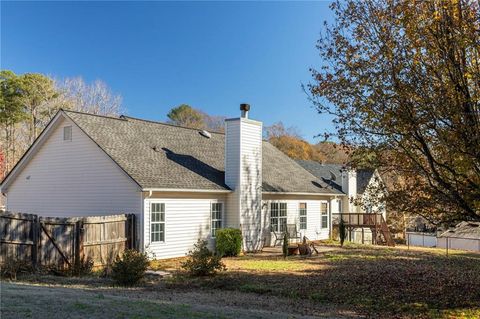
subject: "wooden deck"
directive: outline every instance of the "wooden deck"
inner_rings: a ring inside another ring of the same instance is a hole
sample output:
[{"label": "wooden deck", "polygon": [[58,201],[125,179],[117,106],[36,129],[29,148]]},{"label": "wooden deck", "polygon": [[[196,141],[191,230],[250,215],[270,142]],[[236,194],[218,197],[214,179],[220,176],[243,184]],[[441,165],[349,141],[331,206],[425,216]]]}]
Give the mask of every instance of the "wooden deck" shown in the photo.
[{"label": "wooden deck", "polygon": [[383,214],[363,213],[346,213],[342,214],[332,214],[332,221],[334,225],[338,225],[340,221],[340,216],[344,222],[347,227],[355,226],[360,227],[374,227],[381,224],[383,219]]},{"label": "wooden deck", "polygon": [[[351,234],[351,231],[357,228],[369,228],[372,232],[374,239],[375,244],[381,242],[389,246],[395,246],[394,242],[387,225],[385,220],[382,214],[378,213],[345,213],[341,214],[332,214],[332,222],[334,226],[338,226],[341,219],[342,219],[346,227]],[[380,237],[376,236],[380,234]]]}]

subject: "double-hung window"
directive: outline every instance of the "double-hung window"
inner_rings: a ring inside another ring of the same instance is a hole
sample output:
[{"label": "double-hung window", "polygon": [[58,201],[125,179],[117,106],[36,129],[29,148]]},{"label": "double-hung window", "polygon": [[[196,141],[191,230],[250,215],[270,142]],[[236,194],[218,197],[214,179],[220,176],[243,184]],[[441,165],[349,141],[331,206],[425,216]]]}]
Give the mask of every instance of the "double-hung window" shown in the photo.
[{"label": "double-hung window", "polygon": [[300,203],[299,206],[299,215],[300,225],[300,229],[303,230],[307,229],[307,204],[305,203]]},{"label": "double-hung window", "polygon": [[211,233],[212,237],[216,237],[216,230],[220,228],[222,228],[223,214],[223,204],[221,203],[212,203],[211,206]]},{"label": "double-hung window", "polygon": [[165,242],[165,203],[152,203],[151,206],[151,242]]},{"label": "double-hung window", "polygon": [[282,232],[286,231],[287,219],[287,203],[271,203],[270,209],[271,229],[274,232]]},{"label": "double-hung window", "polygon": [[320,209],[321,211],[321,228],[328,228],[328,204],[326,203],[321,203]]}]

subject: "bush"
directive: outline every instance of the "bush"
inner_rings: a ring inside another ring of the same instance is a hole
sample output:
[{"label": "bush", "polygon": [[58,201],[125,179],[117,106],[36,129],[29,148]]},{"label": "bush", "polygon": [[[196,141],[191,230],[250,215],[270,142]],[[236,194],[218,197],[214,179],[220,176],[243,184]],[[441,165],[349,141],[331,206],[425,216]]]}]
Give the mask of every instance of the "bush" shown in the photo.
[{"label": "bush", "polygon": [[134,250],[129,249],[124,252],[122,256],[119,256],[118,255],[111,268],[111,276],[118,284],[126,286],[131,286],[137,284],[144,276],[148,266],[149,262],[147,255]]},{"label": "bush", "polygon": [[343,220],[343,218],[341,218],[339,224],[339,230],[340,244],[343,248],[344,242],[347,236],[346,231],[346,226]]},{"label": "bush", "polygon": [[189,252],[187,261],[182,263],[182,268],[186,270],[191,276],[201,276],[214,275],[217,271],[226,269],[225,265],[221,262],[221,256],[215,255],[208,249],[206,240],[199,240],[195,245],[193,250]]},{"label": "bush", "polygon": [[242,245],[242,235],[240,229],[230,228],[226,228],[222,229],[218,229],[216,232],[216,249],[217,253],[221,256],[237,256],[240,254]]},{"label": "bush", "polygon": [[1,270],[1,276],[5,278],[7,278],[11,280],[16,280],[19,273],[29,273],[33,272],[33,268],[29,262],[22,260],[21,260],[14,258],[7,258],[6,262],[2,265]]},{"label": "bush", "polygon": [[52,264],[42,267],[42,271],[48,273],[58,276],[72,277],[73,276],[86,276],[91,274],[93,269],[94,263],[92,259],[83,257],[75,263],[68,267],[65,263]]},{"label": "bush", "polygon": [[81,259],[71,267],[70,272],[72,276],[85,276],[91,274],[93,269],[94,263],[92,259],[90,257],[86,258],[83,255]]}]

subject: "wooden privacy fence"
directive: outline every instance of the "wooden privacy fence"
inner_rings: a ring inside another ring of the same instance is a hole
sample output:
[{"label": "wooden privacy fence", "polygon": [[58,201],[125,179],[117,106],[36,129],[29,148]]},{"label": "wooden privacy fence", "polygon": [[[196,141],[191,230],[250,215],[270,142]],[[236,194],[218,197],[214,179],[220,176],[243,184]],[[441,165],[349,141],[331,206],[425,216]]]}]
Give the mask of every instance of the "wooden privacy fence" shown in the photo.
[{"label": "wooden privacy fence", "polygon": [[0,214],[0,265],[11,259],[22,260],[31,263],[34,267],[41,266],[53,266],[64,268],[90,259],[94,262],[94,266],[104,266],[110,263],[127,248],[135,248],[135,216],[131,214],[89,217],[56,218],[46,217],[30,214],[4,212]]}]

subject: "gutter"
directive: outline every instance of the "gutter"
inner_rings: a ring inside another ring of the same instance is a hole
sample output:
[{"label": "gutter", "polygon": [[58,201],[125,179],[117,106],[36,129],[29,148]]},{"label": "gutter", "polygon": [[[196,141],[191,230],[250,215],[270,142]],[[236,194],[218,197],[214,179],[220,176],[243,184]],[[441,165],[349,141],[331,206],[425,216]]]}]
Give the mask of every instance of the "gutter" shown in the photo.
[{"label": "gutter", "polygon": [[299,192],[262,192],[262,194],[273,195],[300,195],[319,196],[346,196],[346,194],[342,194],[324,193],[317,193]]},{"label": "gutter", "polygon": [[219,189],[219,190],[199,189],[185,189],[165,188],[143,188],[142,191],[147,192],[158,192],[182,192],[186,193],[188,192],[209,193],[231,193],[234,191],[230,190],[223,190]]}]

